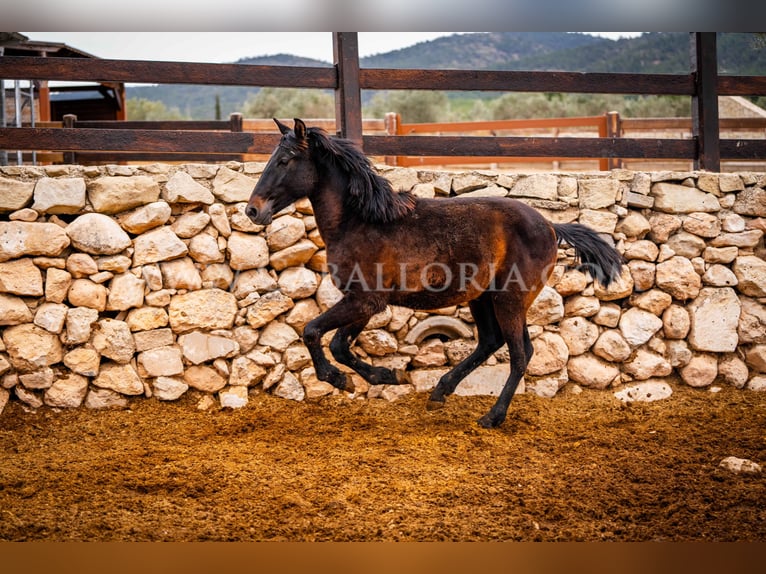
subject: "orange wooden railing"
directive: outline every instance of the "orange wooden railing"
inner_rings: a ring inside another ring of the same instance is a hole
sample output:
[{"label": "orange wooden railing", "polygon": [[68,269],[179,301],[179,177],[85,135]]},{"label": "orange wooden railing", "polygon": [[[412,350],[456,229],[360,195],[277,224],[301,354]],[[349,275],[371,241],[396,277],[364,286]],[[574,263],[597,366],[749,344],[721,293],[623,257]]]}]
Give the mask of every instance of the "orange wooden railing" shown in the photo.
[{"label": "orange wooden railing", "polygon": [[[426,134],[439,135],[447,133],[482,135],[508,135],[504,132],[516,132],[532,130],[554,130],[554,137],[560,137],[562,130],[596,131],[599,138],[620,137],[614,128],[620,124],[617,112],[610,112],[604,115],[579,117],[499,120],[461,122],[417,123],[402,123],[400,113],[390,112],[385,117],[386,134],[391,135],[403,135]],[[572,158],[554,157],[523,157],[513,158],[505,156],[386,156],[386,163],[390,165],[405,166],[500,163],[523,162],[549,162],[566,160]],[[577,159],[598,160],[600,170],[608,170],[615,166],[616,160],[608,158],[594,158],[585,157]]]}]

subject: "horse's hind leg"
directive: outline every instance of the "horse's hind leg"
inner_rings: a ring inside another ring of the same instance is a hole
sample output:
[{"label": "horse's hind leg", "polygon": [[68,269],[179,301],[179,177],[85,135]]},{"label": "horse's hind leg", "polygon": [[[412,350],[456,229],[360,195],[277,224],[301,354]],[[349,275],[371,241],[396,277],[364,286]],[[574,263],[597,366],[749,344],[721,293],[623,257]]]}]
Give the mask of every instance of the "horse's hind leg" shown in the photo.
[{"label": "horse's hind leg", "polygon": [[338,329],[330,344],[330,349],[334,357],[338,362],[351,368],[364,378],[368,382],[373,385],[388,384],[400,384],[404,381],[404,377],[399,377],[389,369],[381,367],[375,367],[366,363],[360,359],[351,351],[350,346],[366,325],[369,319],[364,319]]},{"label": "horse's hind leg", "polygon": [[498,427],[505,419],[508,408],[522,377],[533,354],[533,348],[525,322],[526,318],[526,312],[511,311],[520,308],[519,304],[515,305],[506,300],[502,302],[496,301],[495,308],[498,320],[509,349],[511,366],[510,374],[496,402],[487,414],[479,419],[479,424],[486,428]]},{"label": "horse's hind leg", "polygon": [[440,408],[444,405],[446,396],[452,394],[459,383],[469,374],[486,360],[506,342],[496,318],[490,293],[485,293],[477,299],[470,302],[469,306],[477,326],[478,336],[477,348],[467,357],[441,378],[429,397],[427,408],[433,410]]}]

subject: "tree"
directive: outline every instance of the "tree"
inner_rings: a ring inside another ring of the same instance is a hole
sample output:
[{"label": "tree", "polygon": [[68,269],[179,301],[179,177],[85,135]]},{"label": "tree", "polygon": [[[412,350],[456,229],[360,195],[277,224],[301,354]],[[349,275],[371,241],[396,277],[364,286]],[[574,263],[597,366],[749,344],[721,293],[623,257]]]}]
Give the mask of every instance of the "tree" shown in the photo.
[{"label": "tree", "polygon": [[372,99],[366,109],[368,115],[374,117],[384,117],[387,112],[396,112],[400,114],[403,122],[412,123],[422,123],[443,121],[449,118],[451,114],[450,103],[446,93],[437,91],[411,90],[379,92]]},{"label": "tree", "polygon": [[242,112],[245,117],[260,118],[287,117],[318,118],[332,118],[335,113],[335,106],[334,97],[330,94],[319,90],[288,88],[263,88],[254,96],[250,96],[243,105]]},{"label": "tree", "polygon": [[167,108],[163,102],[150,100],[142,98],[131,98],[127,100],[127,118],[130,120],[144,120],[148,121],[167,120],[179,120],[190,119],[183,115],[177,107]]}]

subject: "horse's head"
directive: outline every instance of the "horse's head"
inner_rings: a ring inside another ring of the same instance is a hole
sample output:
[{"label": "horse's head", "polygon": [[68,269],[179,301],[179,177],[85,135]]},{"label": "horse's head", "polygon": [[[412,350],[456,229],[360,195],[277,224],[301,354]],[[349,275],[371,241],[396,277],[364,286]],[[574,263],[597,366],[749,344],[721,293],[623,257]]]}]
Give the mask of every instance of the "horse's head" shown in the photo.
[{"label": "horse's head", "polygon": [[272,154],[249,199],[245,212],[254,223],[264,225],[270,223],[273,215],[297,200],[308,195],[317,183],[317,171],[310,154],[307,128],[302,120],[296,118],[292,130],[278,120],[274,119],[282,135],[280,143]]}]

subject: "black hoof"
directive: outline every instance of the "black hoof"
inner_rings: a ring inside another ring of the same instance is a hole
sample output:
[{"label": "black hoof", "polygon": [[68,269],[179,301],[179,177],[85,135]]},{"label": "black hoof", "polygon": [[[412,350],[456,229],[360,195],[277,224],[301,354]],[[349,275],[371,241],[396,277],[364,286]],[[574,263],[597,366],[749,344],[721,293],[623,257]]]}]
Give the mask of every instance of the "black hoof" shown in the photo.
[{"label": "black hoof", "polygon": [[445,405],[445,400],[438,401],[438,400],[429,399],[425,406],[428,411],[433,411],[443,409]]},{"label": "black hoof", "polygon": [[493,417],[488,413],[482,417],[477,421],[480,426],[486,429],[496,428],[503,422],[503,418],[499,419],[499,420]]},{"label": "black hoof", "polygon": [[351,393],[355,392],[355,387],[352,380],[343,373],[337,370],[332,372],[324,379],[319,380],[324,380],[336,388],[342,391]]},{"label": "black hoof", "polygon": [[373,385],[397,385],[409,383],[409,377],[406,372],[398,369],[394,371],[387,368],[379,367],[373,369],[370,374],[369,383]]},{"label": "black hoof", "polygon": [[409,372],[405,370],[401,369],[394,369],[393,373],[395,378],[397,382],[396,384],[402,385],[407,384],[411,384],[411,378]]}]

